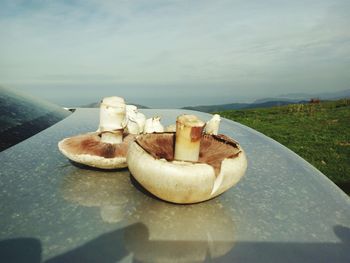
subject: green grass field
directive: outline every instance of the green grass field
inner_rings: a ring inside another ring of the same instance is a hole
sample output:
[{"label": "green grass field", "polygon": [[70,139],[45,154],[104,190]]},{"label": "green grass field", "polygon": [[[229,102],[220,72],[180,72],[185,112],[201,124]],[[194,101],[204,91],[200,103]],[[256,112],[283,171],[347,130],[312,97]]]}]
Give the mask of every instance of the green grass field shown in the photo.
[{"label": "green grass field", "polygon": [[281,143],[308,161],[343,189],[345,192],[350,193],[350,99],[337,100],[339,101],[323,102],[316,104],[300,104],[260,109],[241,110],[237,110],[218,112],[221,116],[241,123],[259,131]]}]

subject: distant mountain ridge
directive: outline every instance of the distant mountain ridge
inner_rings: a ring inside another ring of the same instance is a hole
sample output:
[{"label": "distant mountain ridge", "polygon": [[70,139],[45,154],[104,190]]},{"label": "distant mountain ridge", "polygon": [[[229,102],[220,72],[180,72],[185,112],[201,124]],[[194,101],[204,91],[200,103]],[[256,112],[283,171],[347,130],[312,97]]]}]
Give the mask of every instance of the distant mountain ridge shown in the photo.
[{"label": "distant mountain ridge", "polygon": [[267,102],[257,103],[236,103],[217,105],[206,105],[194,106],[184,107],[181,109],[194,110],[204,112],[212,112],[228,110],[253,109],[251,108],[267,108],[277,106],[281,106],[290,104],[305,103],[306,101],[299,102],[285,101],[265,101]]},{"label": "distant mountain ridge", "polygon": [[183,107],[182,109],[194,110],[198,111],[207,112],[212,112],[228,110],[250,109],[255,108],[267,108],[277,106],[281,106],[291,104],[295,104],[308,103],[311,98],[318,98],[322,100],[336,100],[344,98],[350,98],[350,89],[342,90],[342,91],[322,93],[315,94],[299,93],[294,93],[282,95],[275,97],[263,98],[255,100],[253,103],[236,103],[216,105],[207,105],[191,106]]},{"label": "distant mountain ridge", "polygon": [[283,98],[293,100],[308,100],[312,98],[318,98],[324,100],[335,100],[339,99],[346,98],[350,97],[350,89],[346,89],[344,90],[332,92],[326,92],[309,94],[307,93],[292,93],[280,95],[279,98]]},{"label": "distant mountain ridge", "polygon": [[309,100],[304,98],[300,99],[296,99],[282,98],[277,97],[277,98],[270,97],[268,98],[264,98],[258,99],[253,102],[253,104],[259,104],[269,102],[292,102],[297,103],[302,100]]}]

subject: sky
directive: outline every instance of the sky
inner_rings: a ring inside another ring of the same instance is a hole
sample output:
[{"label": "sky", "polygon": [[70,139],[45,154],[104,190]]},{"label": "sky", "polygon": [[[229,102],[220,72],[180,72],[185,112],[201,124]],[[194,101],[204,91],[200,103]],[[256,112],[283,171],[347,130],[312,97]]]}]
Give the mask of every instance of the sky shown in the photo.
[{"label": "sky", "polygon": [[222,0],[172,1],[162,0],[126,1],[90,0],[72,1],[34,0],[30,1],[0,0],[0,86],[20,90],[65,106],[74,106],[98,101],[105,96],[123,96],[129,102],[155,107],[166,108],[208,104],[219,104],[248,101],[264,97],[271,97],[289,93],[311,93],[336,91],[350,88],[350,0],[344,0],[243,0]]}]

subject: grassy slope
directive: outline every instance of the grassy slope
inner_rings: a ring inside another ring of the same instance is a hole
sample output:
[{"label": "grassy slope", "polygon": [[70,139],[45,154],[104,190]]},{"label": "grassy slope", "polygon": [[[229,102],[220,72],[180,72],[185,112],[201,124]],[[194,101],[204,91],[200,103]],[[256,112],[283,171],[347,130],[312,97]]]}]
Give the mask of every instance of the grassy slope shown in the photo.
[{"label": "grassy slope", "polygon": [[240,110],[218,112],[222,116],[231,119],[253,128],[276,140],[301,156],[321,171],[334,182],[342,187],[347,192],[350,190],[345,188],[350,187],[350,99],[331,102],[323,102],[319,104],[309,104],[291,105],[262,109]]}]

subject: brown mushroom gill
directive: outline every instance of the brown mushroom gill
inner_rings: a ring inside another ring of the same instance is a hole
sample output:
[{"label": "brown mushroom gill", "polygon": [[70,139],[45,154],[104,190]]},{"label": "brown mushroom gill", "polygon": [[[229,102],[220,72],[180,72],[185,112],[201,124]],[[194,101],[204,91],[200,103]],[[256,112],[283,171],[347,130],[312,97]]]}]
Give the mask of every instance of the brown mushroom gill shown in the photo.
[{"label": "brown mushroom gill", "polygon": [[[201,139],[200,151],[198,163],[205,163],[210,165],[214,168],[216,176],[220,173],[221,165],[222,161],[227,158],[234,158],[238,156],[241,151],[238,147],[238,143],[224,135],[204,135]],[[144,150],[157,159],[165,159],[168,161],[174,161],[174,157],[175,133],[160,133],[158,134],[148,134],[138,137],[136,141]]]},{"label": "brown mushroom gill", "polygon": [[73,154],[86,154],[100,156],[106,158],[114,158],[120,156],[126,156],[127,150],[127,146],[136,136],[129,134],[124,134],[123,142],[119,144],[115,144],[105,143],[101,142],[101,133],[97,132],[87,134],[74,136],[67,139],[63,142],[64,144],[63,146],[65,149]]}]

